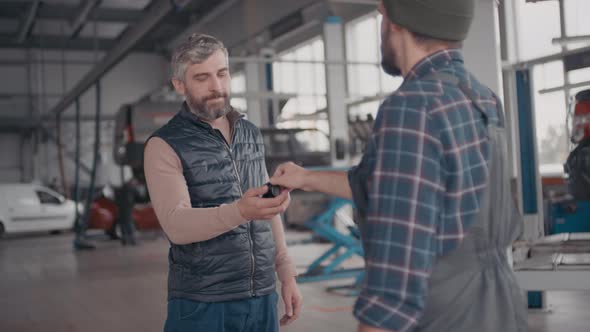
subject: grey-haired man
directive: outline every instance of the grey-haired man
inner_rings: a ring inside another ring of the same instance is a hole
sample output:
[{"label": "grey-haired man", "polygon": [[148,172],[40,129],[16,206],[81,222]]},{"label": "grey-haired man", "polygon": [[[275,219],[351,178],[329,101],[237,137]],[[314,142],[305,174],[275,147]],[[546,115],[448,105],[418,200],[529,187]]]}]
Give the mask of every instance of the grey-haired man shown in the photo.
[{"label": "grey-haired man", "polygon": [[286,314],[280,321],[281,325],[288,324],[297,318],[301,308],[302,298],[295,281],[295,270],[287,252],[280,214],[290,204],[287,191],[274,198],[261,198],[267,190],[268,175],[265,166],[263,141],[258,128],[229,105],[230,79],[227,50],[219,40],[208,35],[196,34],[177,47],[172,58],[173,84],[177,92],[185,96],[186,101],[172,119],[152,135],[146,144],[144,166],[150,196],[160,223],[170,241],[168,291],[168,316],[164,331],[278,331],[277,302],[279,297],[275,291],[275,270],[282,284],[282,293]]}]

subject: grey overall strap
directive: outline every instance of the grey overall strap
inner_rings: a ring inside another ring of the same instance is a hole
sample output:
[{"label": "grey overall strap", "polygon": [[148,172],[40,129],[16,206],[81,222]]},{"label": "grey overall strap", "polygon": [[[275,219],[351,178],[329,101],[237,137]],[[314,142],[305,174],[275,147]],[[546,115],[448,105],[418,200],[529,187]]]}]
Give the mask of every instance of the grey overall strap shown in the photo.
[{"label": "grey overall strap", "polygon": [[[453,85],[459,88],[466,97],[471,101],[474,106],[481,114],[483,118],[486,125],[490,124],[489,123],[489,117],[484,108],[479,101],[479,96],[473,91],[475,90],[469,88],[455,76],[451,74],[444,72],[432,72],[426,76],[422,79],[429,80],[439,81]],[[496,100],[497,110],[499,122],[499,126],[502,127],[504,126],[503,112],[502,111],[501,104],[498,98],[494,96]]]}]

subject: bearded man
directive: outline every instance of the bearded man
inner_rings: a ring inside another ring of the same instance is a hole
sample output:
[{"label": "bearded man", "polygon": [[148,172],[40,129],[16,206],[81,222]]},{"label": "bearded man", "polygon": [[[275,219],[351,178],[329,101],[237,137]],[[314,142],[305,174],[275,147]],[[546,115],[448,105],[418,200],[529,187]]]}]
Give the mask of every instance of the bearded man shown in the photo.
[{"label": "bearded man", "polygon": [[360,216],[359,221],[365,256],[366,278],[353,312],[359,323],[359,331],[433,332],[438,331],[468,332],[527,331],[526,309],[521,293],[507,258],[507,250],[522,232],[523,222],[513,203],[510,187],[510,162],[508,156],[504,116],[499,98],[465,68],[461,46],[469,31],[474,12],[474,0],[382,0],[378,7],[382,15],[381,36],[382,68],[388,75],[404,77],[402,86],[386,98],[379,108],[372,134],[361,162],[347,172],[306,170],[292,163],[280,165],[270,182],[287,188],[323,192],[354,200]]},{"label": "bearded man", "polygon": [[208,35],[196,34],[177,47],[172,58],[172,82],[176,91],[185,97],[185,101],[176,115],[148,139],[144,152],[144,164],[146,179],[152,203],[162,227],[170,242],[168,286],[168,317],[164,328],[165,332],[200,331],[278,331],[279,321],[277,314],[278,295],[275,291],[275,270],[280,281],[286,315],[280,320],[280,325],[289,324],[297,318],[301,309],[302,298],[295,281],[295,268],[288,255],[280,213],[285,211],[290,201],[287,190],[273,198],[260,197],[268,191],[263,141],[259,129],[230,106],[230,77],[227,50],[220,40]]}]

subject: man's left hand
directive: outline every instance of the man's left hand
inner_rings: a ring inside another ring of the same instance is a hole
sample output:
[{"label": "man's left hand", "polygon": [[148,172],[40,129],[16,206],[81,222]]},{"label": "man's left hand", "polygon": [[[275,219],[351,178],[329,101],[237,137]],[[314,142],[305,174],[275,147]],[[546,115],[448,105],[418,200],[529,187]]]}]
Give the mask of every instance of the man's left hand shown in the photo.
[{"label": "man's left hand", "polygon": [[281,318],[280,322],[280,326],[285,326],[290,324],[298,318],[300,314],[302,305],[302,296],[297,285],[295,278],[294,277],[282,283],[282,288],[281,293],[285,306],[285,315]]}]

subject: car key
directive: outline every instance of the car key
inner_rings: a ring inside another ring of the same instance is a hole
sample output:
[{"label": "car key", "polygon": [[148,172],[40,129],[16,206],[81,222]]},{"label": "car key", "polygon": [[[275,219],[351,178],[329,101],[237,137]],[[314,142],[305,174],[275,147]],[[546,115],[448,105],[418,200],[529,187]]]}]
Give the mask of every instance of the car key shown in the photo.
[{"label": "car key", "polygon": [[269,182],[265,184],[268,187],[268,191],[263,195],[261,196],[264,198],[273,198],[279,196],[281,192],[281,187],[277,185],[274,185]]}]

